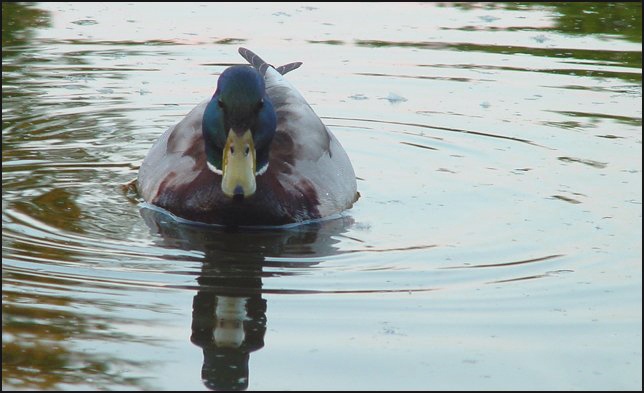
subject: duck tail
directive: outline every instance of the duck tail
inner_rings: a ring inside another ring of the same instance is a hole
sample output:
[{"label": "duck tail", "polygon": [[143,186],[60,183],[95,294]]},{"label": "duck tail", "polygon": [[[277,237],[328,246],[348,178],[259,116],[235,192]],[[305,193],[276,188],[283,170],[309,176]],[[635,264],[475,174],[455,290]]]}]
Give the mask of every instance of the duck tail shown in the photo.
[{"label": "duck tail", "polygon": [[298,68],[302,65],[302,62],[295,62],[284,65],[278,67],[274,67],[266,62],[262,59],[256,54],[248,49],[241,47],[240,46],[239,50],[240,55],[245,59],[256,69],[264,76],[268,67],[272,67],[276,69],[281,75],[283,75]]},{"label": "duck tail", "polygon": [[291,63],[288,63],[288,64],[277,67],[276,70],[282,75],[283,75],[300,67],[303,63],[301,62],[295,62]]}]

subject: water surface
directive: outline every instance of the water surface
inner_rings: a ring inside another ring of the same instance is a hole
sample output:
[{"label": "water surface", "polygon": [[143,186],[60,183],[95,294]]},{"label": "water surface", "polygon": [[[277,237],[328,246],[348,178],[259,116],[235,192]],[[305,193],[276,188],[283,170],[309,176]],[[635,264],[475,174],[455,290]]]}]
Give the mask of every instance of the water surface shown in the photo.
[{"label": "water surface", "polygon": [[[503,4],[133,4],[46,3],[31,5],[3,3],[2,173],[3,389],[195,389],[304,390],[495,389],[641,389],[642,163],[641,3]],[[361,199],[338,219],[283,229],[234,231],[181,224],[147,205],[128,187],[151,144],[199,102],[213,94],[217,77],[227,66],[242,62],[236,47],[247,46],[275,65],[301,60],[305,65],[288,76],[342,143],[354,163]]]}]

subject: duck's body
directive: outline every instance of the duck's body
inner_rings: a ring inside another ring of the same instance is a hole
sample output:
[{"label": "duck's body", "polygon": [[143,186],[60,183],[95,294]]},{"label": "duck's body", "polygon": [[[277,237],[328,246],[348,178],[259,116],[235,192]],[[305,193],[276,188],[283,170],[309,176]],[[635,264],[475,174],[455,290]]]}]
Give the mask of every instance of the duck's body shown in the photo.
[{"label": "duck's body", "polygon": [[[231,89],[220,82],[218,89],[213,98],[198,105],[180,122],[166,131],[152,147],[140,168],[138,178],[138,189],[145,201],[163,208],[180,217],[190,220],[214,224],[235,225],[278,225],[325,217],[348,209],[357,199],[355,174],[346,152],[304,99],[281,74],[298,67],[296,63],[274,69],[249,51],[240,48],[240,53],[253,65],[265,84],[265,94],[260,101],[261,112],[274,108],[274,133],[266,148],[262,140],[263,131],[251,132],[255,142],[249,140],[251,147],[257,146],[257,154],[251,151],[253,160],[257,156],[257,163],[252,163],[253,178],[250,184],[226,174],[226,164],[242,160],[233,155],[233,148],[242,139],[241,132],[234,133],[227,119],[225,123],[230,130],[227,134],[209,134],[209,123],[215,102],[219,98],[219,107],[224,108],[221,93]],[[240,117],[244,129],[255,127]],[[244,161],[250,159],[247,143]],[[235,136],[235,141],[226,140],[226,135]],[[259,114],[257,122],[264,121]],[[234,70],[243,74],[247,70]],[[224,112],[234,112],[227,107]],[[271,119],[265,122],[270,127]]]}]

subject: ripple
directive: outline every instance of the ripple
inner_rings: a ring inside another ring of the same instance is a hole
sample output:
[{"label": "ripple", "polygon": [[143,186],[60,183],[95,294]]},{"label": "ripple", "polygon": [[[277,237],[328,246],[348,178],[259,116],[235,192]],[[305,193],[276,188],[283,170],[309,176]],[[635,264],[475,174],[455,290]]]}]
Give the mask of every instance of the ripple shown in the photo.
[{"label": "ripple", "polygon": [[573,157],[569,157],[561,156],[563,157],[558,157],[559,160],[564,162],[571,163],[579,163],[596,168],[601,169],[606,168],[607,164],[608,163],[604,163],[588,159],[577,158]]},{"label": "ripple", "polygon": [[457,266],[443,267],[443,269],[462,269],[479,268],[502,267],[510,266],[515,265],[520,265],[528,263],[532,263],[544,261],[564,256],[565,255],[550,255],[547,256],[525,260],[508,262],[497,263],[489,264],[482,264],[461,266]]}]

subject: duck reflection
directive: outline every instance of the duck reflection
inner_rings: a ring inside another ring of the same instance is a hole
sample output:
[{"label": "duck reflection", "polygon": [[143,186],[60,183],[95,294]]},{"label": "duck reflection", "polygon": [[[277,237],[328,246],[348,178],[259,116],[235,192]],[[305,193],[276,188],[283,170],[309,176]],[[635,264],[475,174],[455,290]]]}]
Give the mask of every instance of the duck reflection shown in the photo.
[{"label": "duck reflection", "polygon": [[200,274],[197,279],[199,287],[193,301],[191,342],[202,348],[204,357],[201,373],[203,382],[207,388],[215,390],[245,390],[249,383],[249,365],[250,353],[263,348],[267,322],[267,302],[262,296],[262,278],[295,274],[287,269],[292,266],[300,268],[317,264],[319,262],[268,262],[265,257],[323,257],[338,253],[338,237],[353,223],[352,219],[345,217],[283,229],[244,229],[234,230],[208,226],[179,223],[154,208],[142,207],[140,212],[152,232],[159,235],[160,246],[202,251],[204,255]]},{"label": "duck reflection", "polygon": [[[212,266],[206,266],[208,276],[202,274],[198,279],[200,285],[209,289],[198,290],[193,301],[192,328],[191,341],[203,349],[204,360],[201,374],[203,382],[208,388],[218,390],[242,390],[248,387],[250,353],[263,347],[266,328],[266,300],[261,297],[261,264],[256,264],[256,268],[248,267],[248,277],[239,276],[235,270],[222,267],[213,267],[218,271],[212,272]],[[210,289],[210,284],[220,289]]]}]

